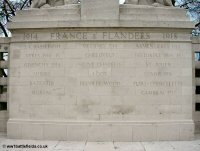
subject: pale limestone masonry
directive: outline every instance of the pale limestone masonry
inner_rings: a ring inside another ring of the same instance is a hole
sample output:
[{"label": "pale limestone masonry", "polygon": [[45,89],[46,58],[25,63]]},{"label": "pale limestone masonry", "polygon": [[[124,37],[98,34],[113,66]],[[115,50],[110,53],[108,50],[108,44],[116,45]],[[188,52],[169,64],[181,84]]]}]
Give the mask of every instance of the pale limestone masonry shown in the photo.
[{"label": "pale limestone masonry", "polygon": [[118,20],[119,18],[119,2],[116,0],[100,0],[102,1],[96,0],[83,0],[81,4],[81,20],[114,20]]},{"label": "pale limestone masonry", "polygon": [[[123,5],[118,6],[114,0],[106,1],[107,5],[103,1],[85,0],[81,6],[76,4],[47,9],[36,9],[20,11],[9,26],[12,33],[10,57],[9,90],[9,117],[7,134],[9,138],[38,139],[82,141],[80,140],[97,141],[141,141],[164,140],[189,140],[193,138],[194,132],[194,124],[192,115],[193,107],[192,72],[192,54],[190,34],[193,25],[188,19],[184,10],[170,7],[160,8],[149,6]],[[107,10],[112,7],[111,11]]]}]

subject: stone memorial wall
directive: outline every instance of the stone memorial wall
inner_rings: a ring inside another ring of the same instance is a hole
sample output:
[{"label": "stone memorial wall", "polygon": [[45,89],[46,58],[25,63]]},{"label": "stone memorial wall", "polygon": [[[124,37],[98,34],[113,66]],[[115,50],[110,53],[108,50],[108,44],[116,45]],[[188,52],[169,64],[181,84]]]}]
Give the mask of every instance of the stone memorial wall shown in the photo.
[{"label": "stone memorial wall", "polygon": [[[46,21],[44,23],[38,22],[20,20],[20,16],[28,15],[22,12],[10,26],[13,36],[11,40],[9,90],[9,106],[8,137],[13,138],[74,140],[77,141],[83,140],[94,141],[138,141],[161,140],[187,140],[193,138],[194,128],[194,124],[192,118],[193,104],[192,77],[192,56],[190,34],[190,29],[192,26],[188,21],[186,17],[179,21],[172,20],[164,22],[157,17],[157,23],[153,19],[148,21],[149,25],[143,24],[141,20],[138,20],[137,25],[133,25],[137,18],[132,18],[126,11],[134,11],[135,6],[128,5],[124,5],[119,8],[120,14],[111,14],[111,16],[119,15],[119,19],[114,18],[110,21],[101,19],[106,15],[104,14],[94,21],[94,15],[84,17],[70,23],[66,20],[59,21],[51,20],[52,24]],[[172,11],[185,13],[181,9],[165,8],[143,7],[151,13],[153,9],[162,12],[162,8],[168,14],[173,15]],[[77,4],[72,6],[77,9],[85,10]],[[176,23],[182,24],[186,23],[178,29]],[[61,11],[72,9],[68,6]],[[38,10],[43,14],[47,10]],[[41,16],[37,16],[39,21]],[[82,12],[79,14],[88,14]]]}]

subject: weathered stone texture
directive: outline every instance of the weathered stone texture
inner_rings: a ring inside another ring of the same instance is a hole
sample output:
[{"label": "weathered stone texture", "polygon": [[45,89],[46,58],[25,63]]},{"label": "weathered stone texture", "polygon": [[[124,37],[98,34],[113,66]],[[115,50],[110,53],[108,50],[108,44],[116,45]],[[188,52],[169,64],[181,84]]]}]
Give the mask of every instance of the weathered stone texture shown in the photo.
[{"label": "weathered stone texture", "polygon": [[[103,9],[108,9],[111,5],[108,2],[108,8],[103,4],[99,7],[95,6],[86,13],[84,11],[90,7],[86,3],[81,6],[81,19],[76,17],[76,21],[70,23],[68,19],[60,18],[57,20],[51,20],[48,25],[41,23],[37,24],[34,20],[31,28],[30,22],[26,22],[22,30],[18,30],[22,21],[23,12],[15,19],[16,26],[10,23],[10,27],[13,33],[10,56],[9,94],[9,108],[10,110],[8,126],[8,137],[14,138],[75,140],[104,141],[141,141],[164,140],[187,140],[192,138],[194,129],[194,125],[192,119],[192,56],[190,34],[191,25],[183,14],[180,18],[169,18],[176,13],[183,13],[183,10],[171,8],[166,9],[146,7],[124,6],[120,8],[121,12],[117,21],[115,9],[111,11],[112,15],[107,17],[107,10],[101,14],[97,12]],[[146,13],[164,12],[166,20],[159,16],[139,19],[135,8],[139,11]],[[73,6],[73,12],[72,14],[80,15],[77,7]],[[40,10],[37,14],[44,13],[48,14],[48,10]],[[178,30],[176,23],[183,25]],[[72,10],[71,6],[65,9]],[[54,9],[51,11],[60,12]],[[107,20],[110,18],[110,25]],[[94,14],[90,14],[93,10]],[[40,21],[40,16],[37,16]]]}]

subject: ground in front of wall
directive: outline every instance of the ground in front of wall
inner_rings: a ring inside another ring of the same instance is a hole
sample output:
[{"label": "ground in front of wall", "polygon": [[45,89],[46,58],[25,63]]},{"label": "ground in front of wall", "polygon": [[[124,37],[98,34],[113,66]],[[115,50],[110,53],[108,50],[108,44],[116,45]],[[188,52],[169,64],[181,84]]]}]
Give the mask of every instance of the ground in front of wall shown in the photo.
[{"label": "ground in front of wall", "polygon": [[196,135],[194,140],[192,141],[171,141],[151,142],[79,142],[57,141],[52,141],[30,140],[8,139],[7,139],[5,134],[4,133],[0,133],[0,151],[200,151],[200,135]]}]

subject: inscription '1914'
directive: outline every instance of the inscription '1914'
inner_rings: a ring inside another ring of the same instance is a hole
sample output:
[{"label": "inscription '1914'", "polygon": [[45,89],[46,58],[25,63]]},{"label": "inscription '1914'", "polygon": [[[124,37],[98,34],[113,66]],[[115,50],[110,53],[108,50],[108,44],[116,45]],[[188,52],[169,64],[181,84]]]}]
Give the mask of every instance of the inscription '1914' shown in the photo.
[{"label": "inscription '1914'", "polygon": [[24,36],[24,40],[37,40],[38,38],[38,34],[36,33],[25,33]]}]

